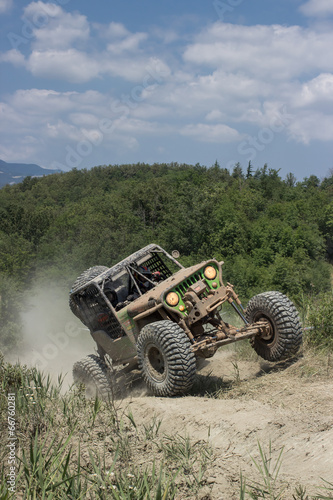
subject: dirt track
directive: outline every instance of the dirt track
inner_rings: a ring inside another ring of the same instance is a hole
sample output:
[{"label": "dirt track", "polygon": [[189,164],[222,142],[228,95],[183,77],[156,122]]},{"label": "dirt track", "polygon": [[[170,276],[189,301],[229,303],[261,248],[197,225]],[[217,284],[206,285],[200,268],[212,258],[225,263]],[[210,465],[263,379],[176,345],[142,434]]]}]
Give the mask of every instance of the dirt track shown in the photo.
[{"label": "dirt track", "polygon": [[[155,415],[162,420],[161,431],[171,435],[177,432],[189,435],[194,441],[210,439],[215,451],[215,460],[209,473],[204,491],[206,498],[229,500],[239,498],[240,470],[249,483],[261,479],[250,457],[259,459],[258,442],[267,451],[271,441],[273,465],[283,447],[282,466],[278,477],[287,488],[286,498],[293,498],[292,494],[297,485],[305,485],[308,494],[318,493],[323,483],[321,478],[333,483],[333,397],[332,360],[323,358],[322,363],[316,365],[303,358],[292,364],[269,365],[259,361],[235,361],[235,354],[231,351],[220,350],[209,362],[205,362],[199,371],[197,394],[180,398],[156,398],[141,394],[124,399],[121,406],[130,408],[138,423],[148,421]],[[213,384],[219,391],[219,399],[203,394],[205,385],[211,393]]]}]

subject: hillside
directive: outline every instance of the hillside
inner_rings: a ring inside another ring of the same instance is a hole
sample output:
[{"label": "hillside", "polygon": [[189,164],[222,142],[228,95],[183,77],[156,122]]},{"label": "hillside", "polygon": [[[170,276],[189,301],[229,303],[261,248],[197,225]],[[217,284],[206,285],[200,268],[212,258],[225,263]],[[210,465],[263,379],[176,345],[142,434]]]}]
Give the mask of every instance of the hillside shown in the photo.
[{"label": "hillside", "polygon": [[291,174],[282,180],[277,171],[266,166],[253,172],[249,167],[246,173],[237,165],[231,173],[217,164],[210,168],[199,165],[174,164],[102,166],[88,170],[74,170],[38,178],[27,177],[17,185],[3,187],[0,192],[0,293],[2,300],[0,319],[2,326],[2,345],[15,343],[20,334],[20,319],[17,313],[22,307],[22,299],[31,283],[58,283],[66,295],[77,275],[90,266],[99,265],[111,266],[131,253],[152,242],[158,243],[168,251],[176,249],[180,252],[180,260],[185,266],[212,257],[225,261],[224,279],[233,283],[243,301],[264,290],[278,290],[289,295],[299,306],[304,307],[308,299],[330,289],[330,264],[333,260],[333,175],[320,181],[315,175],[298,183]]},{"label": "hillside", "polygon": [[[254,358],[248,351],[246,359],[240,357],[234,349],[228,350],[220,349],[216,357],[204,363],[199,371],[196,385],[190,396],[174,399],[154,398],[144,392],[138,383],[133,395],[130,391],[119,405],[126,414],[132,413],[137,426],[147,425],[152,415],[160,424],[159,435],[188,435],[192,443],[209,442],[213,448],[213,456],[202,482],[199,498],[220,499],[240,499],[240,473],[246,482],[248,491],[258,481],[262,489],[268,486],[264,479],[271,481],[271,495],[257,498],[308,500],[313,497],[297,496],[295,489],[301,485],[308,495],[318,493],[325,484],[323,480],[332,481],[333,452],[331,447],[333,419],[331,410],[333,402],[332,364],[330,357],[321,359],[323,367],[318,366],[319,360],[308,354],[292,363],[269,364]],[[258,444],[268,458],[266,465],[272,473],[276,465],[280,465],[276,480],[260,474],[253,461],[263,468],[263,464]],[[242,498],[256,498],[246,495]]]},{"label": "hillside", "polygon": [[8,184],[12,185],[21,182],[24,178],[28,176],[33,177],[40,177],[60,172],[60,170],[45,169],[35,164],[13,163],[8,163],[0,159],[0,188]]},{"label": "hillside", "polygon": [[[268,167],[244,173],[238,165],[232,172],[215,165],[211,168],[195,165],[151,165],[98,166],[88,171],[74,170],[38,178],[28,177],[18,184],[0,189],[0,348],[6,356],[0,355],[0,431],[8,439],[8,412],[15,400],[16,461],[14,470],[16,491],[8,497],[8,446],[1,452],[0,498],[85,498],[201,500],[272,498],[284,500],[332,499],[332,389],[333,309],[332,283],[333,241],[333,176],[320,180],[315,175],[297,183],[291,174],[285,179]],[[78,274],[93,265],[111,265],[152,241],[170,250],[179,249],[181,262],[186,266],[211,256],[224,261],[223,280],[233,283],[244,305],[252,295],[267,290],[278,290],[288,295],[296,304],[304,325],[315,327],[305,331],[305,343],[297,358],[273,364],[259,360],[247,340],[219,350],[211,360],[198,360],[196,377],[191,391],[182,397],[158,398],[148,393],[138,370],[118,378],[120,396],[108,402],[85,398],[83,387],[72,387],[72,364],[93,351],[95,346],[90,334],[68,308],[68,292]],[[39,368],[48,374],[43,379]]]},{"label": "hillside", "polygon": [[[287,500],[315,500],[332,498],[332,405],[333,401],[332,362],[330,355],[314,355],[308,350],[299,359],[273,365],[256,359],[249,349],[239,350],[234,347],[220,350],[211,360],[201,363],[195,384],[189,395],[175,398],[157,398],[149,394],[137,374],[129,375],[120,398],[109,402],[85,398],[81,388],[73,388],[65,392],[56,384],[34,372],[26,379],[23,368],[4,365],[0,357],[0,380],[7,391],[16,394],[17,461],[14,471],[16,475],[15,494],[5,497],[8,490],[5,479],[0,484],[0,498],[47,498],[75,500],[79,498],[121,499],[210,500],[250,500],[261,498]],[[5,437],[8,431],[6,390],[0,392],[0,430]],[[1,457],[5,472],[8,467],[8,448],[4,447]]]}]

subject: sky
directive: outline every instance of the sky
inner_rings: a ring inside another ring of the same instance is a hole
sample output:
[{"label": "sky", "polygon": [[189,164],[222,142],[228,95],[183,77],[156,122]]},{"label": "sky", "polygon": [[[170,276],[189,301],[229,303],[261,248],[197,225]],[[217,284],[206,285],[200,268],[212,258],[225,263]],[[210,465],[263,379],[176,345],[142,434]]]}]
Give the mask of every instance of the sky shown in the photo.
[{"label": "sky", "polygon": [[210,166],[216,163],[231,170],[238,161],[245,172],[251,160],[252,170],[265,166],[277,170],[283,179],[292,172],[298,181],[316,174],[321,180],[333,171],[333,0],[160,0],[115,0],[108,2],[81,0],[28,1],[22,0],[0,0],[0,89],[1,131],[0,158],[8,162],[35,163],[45,168],[59,168],[65,171],[111,164],[175,162]]}]

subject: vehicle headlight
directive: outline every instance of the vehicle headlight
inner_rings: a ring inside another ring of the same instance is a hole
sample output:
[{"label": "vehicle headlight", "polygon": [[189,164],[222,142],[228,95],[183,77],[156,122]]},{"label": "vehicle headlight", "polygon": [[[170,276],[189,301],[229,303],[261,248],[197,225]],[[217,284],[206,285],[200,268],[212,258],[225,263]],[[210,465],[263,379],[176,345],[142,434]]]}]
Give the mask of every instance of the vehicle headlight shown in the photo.
[{"label": "vehicle headlight", "polygon": [[212,280],[216,278],[217,273],[216,269],[212,266],[207,266],[204,271],[204,275],[207,279]]},{"label": "vehicle headlight", "polygon": [[168,305],[173,307],[177,306],[179,302],[179,298],[176,292],[170,292],[166,297],[166,301]]}]

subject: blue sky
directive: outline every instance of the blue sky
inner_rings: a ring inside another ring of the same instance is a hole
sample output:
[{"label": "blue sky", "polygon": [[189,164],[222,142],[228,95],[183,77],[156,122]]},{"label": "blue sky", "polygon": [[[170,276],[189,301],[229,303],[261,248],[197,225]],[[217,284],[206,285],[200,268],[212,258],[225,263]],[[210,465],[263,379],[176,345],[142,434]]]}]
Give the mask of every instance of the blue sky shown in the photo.
[{"label": "blue sky", "polygon": [[0,62],[1,78],[1,133],[0,158],[9,162],[36,163],[46,168],[89,168],[96,165],[144,162],[172,162],[211,165],[217,160],[220,165],[231,169],[239,161],[245,170],[250,160],[255,170],[267,163],[269,168],[279,169],[283,179],[291,171],[299,181],[314,174],[321,178],[331,174],[333,166],[333,0],[237,0],[133,1],[92,2],[85,0],[56,0],[52,2],[15,0],[0,0],[1,42]]}]

